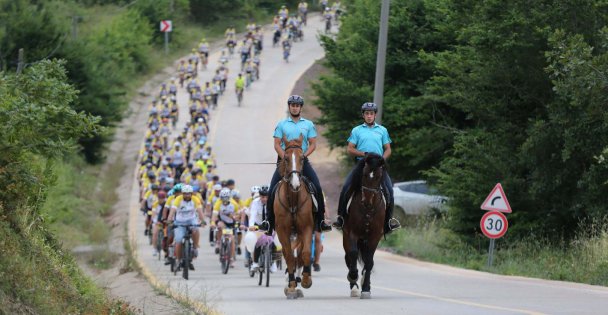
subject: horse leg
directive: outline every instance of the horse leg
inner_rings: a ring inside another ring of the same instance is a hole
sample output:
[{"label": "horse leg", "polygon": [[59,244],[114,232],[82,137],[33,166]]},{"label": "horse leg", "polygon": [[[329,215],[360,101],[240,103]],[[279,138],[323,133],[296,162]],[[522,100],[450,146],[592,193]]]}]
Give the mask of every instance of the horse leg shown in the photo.
[{"label": "horse leg", "polygon": [[312,228],[307,228],[304,232],[302,236],[301,253],[301,260],[303,264],[303,273],[302,284],[301,282],[302,287],[307,289],[312,286],[311,269],[311,257],[312,253],[311,251],[312,237],[313,233]]},{"label": "horse leg", "polygon": [[362,283],[362,288],[361,299],[371,299],[371,287],[370,278],[374,263],[373,257],[379,241],[380,236],[377,240],[368,240],[366,243],[365,241],[362,250],[362,257],[364,264],[364,277]]},{"label": "horse leg", "polygon": [[358,274],[357,261],[358,255],[357,242],[349,237],[348,233],[343,234],[343,245],[345,252],[345,259],[346,265],[349,270],[347,275],[347,279],[350,284],[351,293],[351,297],[359,297],[360,294],[358,284],[357,286]]},{"label": "horse leg", "polygon": [[288,274],[288,285],[285,287],[284,292],[288,300],[289,299],[296,299],[297,297],[296,286],[297,284],[294,273],[295,273],[295,259],[291,245],[289,237],[289,233],[278,233],[279,240],[283,246],[282,251],[287,265],[286,270]]}]

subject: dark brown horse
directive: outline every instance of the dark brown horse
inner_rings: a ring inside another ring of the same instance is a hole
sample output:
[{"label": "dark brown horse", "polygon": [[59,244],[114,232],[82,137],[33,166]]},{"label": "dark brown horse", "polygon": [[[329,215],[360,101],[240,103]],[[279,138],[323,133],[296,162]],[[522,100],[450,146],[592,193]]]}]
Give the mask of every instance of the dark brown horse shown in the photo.
[{"label": "dark brown horse", "polygon": [[[363,175],[360,181],[352,181],[361,183],[361,187],[353,187],[354,192],[343,227],[343,244],[346,264],[349,270],[347,278],[350,283],[351,297],[356,297],[360,296],[362,300],[371,298],[370,274],[374,265],[373,257],[378,244],[382,237],[386,206],[381,189],[384,164],[384,159],[380,155],[369,153],[365,158],[365,165],[363,169]],[[361,287],[361,293],[359,293],[357,282],[358,278],[358,260],[362,261],[363,265]]]},{"label": "dark brown horse", "polygon": [[[302,177],[303,156],[302,144],[303,136],[298,139],[289,141],[284,137],[285,149],[285,158],[279,163],[279,174],[283,177],[276,189],[274,202],[275,228],[282,247],[283,256],[287,262],[288,284],[284,291],[288,299],[295,299],[303,296],[302,290],[297,289],[296,268],[299,273],[303,269],[301,284],[303,288],[308,288],[312,285],[311,272],[311,246],[314,222],[313,217],[313,204],[311,195]],[[295,249],[291,241],[291,236],[295,236]],[[293,255],[296,250],[297,258]]]}]

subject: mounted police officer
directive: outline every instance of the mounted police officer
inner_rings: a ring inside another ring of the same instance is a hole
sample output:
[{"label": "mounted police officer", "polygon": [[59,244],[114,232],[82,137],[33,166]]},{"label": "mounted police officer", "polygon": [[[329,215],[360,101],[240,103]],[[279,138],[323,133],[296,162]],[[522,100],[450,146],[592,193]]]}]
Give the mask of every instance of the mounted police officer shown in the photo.
[{"label": "mounted police officer", "polygon": [[[361,113],[364,121],[363,124],[354,127],[348,140],[347,152],[356,159],[357,163],[347,177],[344,184],[339,198],[338,215],[337,220],[332,225],[338,229],[342,229],[348,201],[356,188],[361,186],[360,180],[362,176],[365,163],[364,158],[368,152],[378,154],[386,160],[390,157],[391,153],[390,138],[387,129],[375,122],[378,107],[375,103],[367,102],[361,106]],[[401,227],[398,220],[392,217],[394,205],[393,192],[393,184],[385,167],[383,174],[382,190],[387,202],[387,211],[385,216],[384,233],[388,233]]]}]

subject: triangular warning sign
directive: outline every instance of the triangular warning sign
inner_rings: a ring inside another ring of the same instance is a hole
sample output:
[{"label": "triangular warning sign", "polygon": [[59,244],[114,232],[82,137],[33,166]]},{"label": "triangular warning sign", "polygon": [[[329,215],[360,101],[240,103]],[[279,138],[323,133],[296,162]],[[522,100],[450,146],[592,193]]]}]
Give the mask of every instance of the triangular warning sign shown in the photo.
[{"label": "triangular warning sign", "polygon": [[511,213],[512,211],[509,203],[502,187],[499,182],[493,189],[481,206],[481,209],[485,210],[494,211],[498,211],[506,213]]}]

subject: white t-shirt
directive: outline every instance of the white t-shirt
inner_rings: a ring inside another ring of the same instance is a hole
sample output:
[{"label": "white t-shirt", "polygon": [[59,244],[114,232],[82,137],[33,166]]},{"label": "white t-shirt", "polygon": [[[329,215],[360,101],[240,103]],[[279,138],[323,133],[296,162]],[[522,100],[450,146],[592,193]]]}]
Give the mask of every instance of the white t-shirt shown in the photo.
[{"label": "white t-shirt", "polygon": [[[263,219],[263,211],[266,211],[266,205],[263,205],[260,198],[259,197],[255,199],[251,202],[250,209],[248,226],[250,227],[254,225],[259,225],[262,223]],[[267,215],[266,218],[267,220]]]}]

